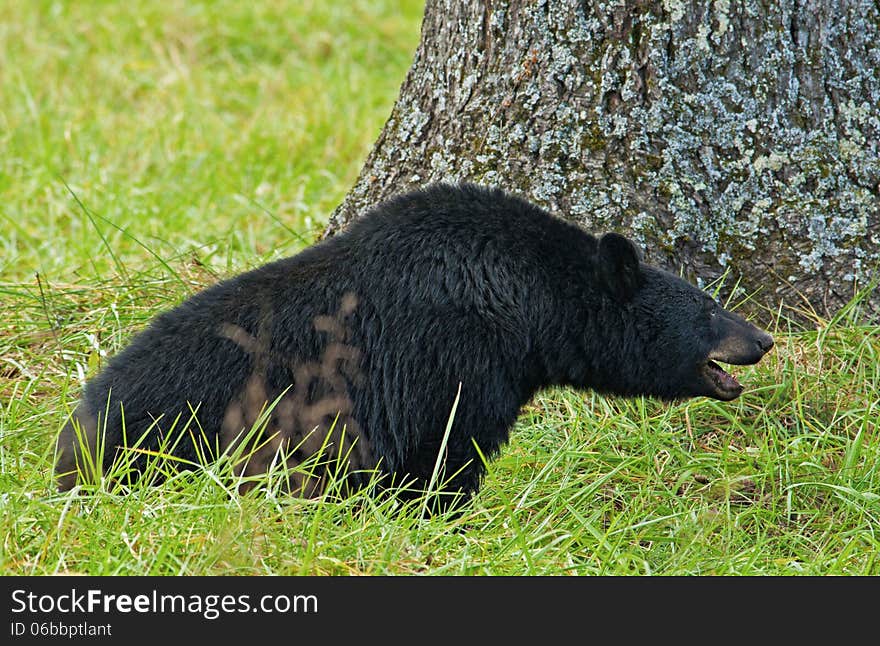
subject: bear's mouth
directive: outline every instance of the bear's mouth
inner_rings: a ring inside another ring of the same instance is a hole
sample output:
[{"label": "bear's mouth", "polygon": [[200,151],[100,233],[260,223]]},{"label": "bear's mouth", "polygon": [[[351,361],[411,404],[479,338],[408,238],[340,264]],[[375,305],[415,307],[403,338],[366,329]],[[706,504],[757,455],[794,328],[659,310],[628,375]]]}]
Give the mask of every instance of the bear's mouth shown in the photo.
[{"label": "bear's mouth", "polygon": [[709,358],[704,365],[702,372],[708,384],[713,390],[712,395],[719,400],[728,401],[732,400],[739,396],[744,390],[743,386],[734,375],[724,370],[719,364]]}]

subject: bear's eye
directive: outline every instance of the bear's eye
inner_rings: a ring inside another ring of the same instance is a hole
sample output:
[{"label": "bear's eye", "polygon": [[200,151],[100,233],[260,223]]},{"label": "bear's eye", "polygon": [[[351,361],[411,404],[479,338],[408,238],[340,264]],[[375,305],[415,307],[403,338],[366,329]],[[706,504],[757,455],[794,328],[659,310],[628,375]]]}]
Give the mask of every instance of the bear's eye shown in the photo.
[{"label": "bear's eye", "polygon": [[703,305],[703,309],[706,314],[711,318],[715,317],[717,313],[717,303],[712,300],[706,300]]}]

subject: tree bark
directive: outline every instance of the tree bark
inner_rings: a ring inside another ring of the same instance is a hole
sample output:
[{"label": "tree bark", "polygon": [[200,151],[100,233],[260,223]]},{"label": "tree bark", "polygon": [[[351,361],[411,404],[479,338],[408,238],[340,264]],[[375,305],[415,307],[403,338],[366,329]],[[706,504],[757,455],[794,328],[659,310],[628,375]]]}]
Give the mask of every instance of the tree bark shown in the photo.
[{"label": "tree bark", "polygon": [[[517,193],[598,233],[614,229],[629,235],[645,250],[646,258],[706,285],[723,277],[723,296],[753,294],[755,302],[772,309],[784,304],[830,316],[876,276],[880,254],[880,8],[877,2],[820,0],[682,2],[564,0],[427,0],[420,44],[391,115],[352,190],[332,216],[326,233],[333,234],[382,198],[431,182],[466,180],[498,186]],[[880,288],[865,303],[869,318],[880,312]]]}]

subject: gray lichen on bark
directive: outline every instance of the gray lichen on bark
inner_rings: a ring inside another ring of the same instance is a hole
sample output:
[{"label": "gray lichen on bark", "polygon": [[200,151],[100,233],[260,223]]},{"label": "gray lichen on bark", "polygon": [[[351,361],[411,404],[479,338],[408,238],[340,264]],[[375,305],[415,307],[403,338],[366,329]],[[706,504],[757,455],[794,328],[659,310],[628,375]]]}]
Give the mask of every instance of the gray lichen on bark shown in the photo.
[{"label": "gray lichen on bark", "polygon": [[[351,192],[330,219],[329,234],[387,196],[433,181],[471,180],[515,191],[595,232],[615,229],[633,236],[651,259],[705,284],[727,273],[724,286],[755,294],[762,304],[806,305],[826,314],[836,310],[876,275],[880,254],[880,9],[875,2],[716,0],[707,3],[567,0],[427,0],[420,45],[390,117]],[[869,303],[875,314],[880,308],[879,289]]]}]

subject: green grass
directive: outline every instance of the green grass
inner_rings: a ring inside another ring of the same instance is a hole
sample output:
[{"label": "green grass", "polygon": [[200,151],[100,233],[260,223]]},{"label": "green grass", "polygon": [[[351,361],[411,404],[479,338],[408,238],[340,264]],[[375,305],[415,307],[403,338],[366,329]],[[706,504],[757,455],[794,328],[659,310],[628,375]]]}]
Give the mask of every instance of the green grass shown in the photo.
[{"label": "green grass", "polygon": [[759,366],[740,371],[749,391],[734,403],[699,400],[673,405],[557,390],[544,393],[527,407],[479,495],[459,517],[422,518],[389,500],[369,498],[303,500],[276,494],[272,486],[240,497],[213,468],[181,473],[158,487],[135,485],[124,492],[99,485],[83,496],[57,494],[51,479],[53,441],[87,378],[156,313],[218,279],[310,244],[355,177],[393,104],[417,43],[422,1],[90,3],[21,1],[0,3],[0,523],[0,571],[6,574],[88,573],[95,574],[880,574],[880,326],[857,324],[858,299],[841,317],[802,328],[790,323],[785,311],[775,317],[777,348]]}]

